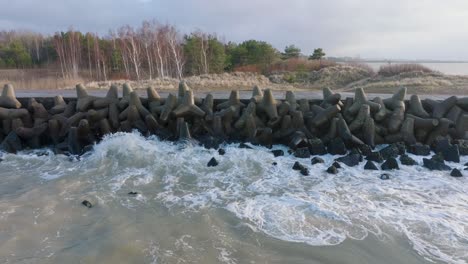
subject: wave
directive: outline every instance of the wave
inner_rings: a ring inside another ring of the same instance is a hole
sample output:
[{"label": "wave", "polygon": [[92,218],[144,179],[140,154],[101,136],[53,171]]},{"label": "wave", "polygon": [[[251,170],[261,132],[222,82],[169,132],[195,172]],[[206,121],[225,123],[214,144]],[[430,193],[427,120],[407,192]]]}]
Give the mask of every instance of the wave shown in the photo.
[{"label": "wave", "polygon": [[[468,177],[456,178],[450,177],[447,173],[430,171],[420,166],[410,166],[400,165],[401,170],[390,172],[391,180],[383,181],[379,179],[381,172],[363,170],[364,163],[354,167],[345,167],[335,176],[324,172],[337,156],[324,155],[325,164],[310,165],[310,159],[299,159],[290,155],[274,158],[267,148],[258,146],[248,149],[240,149],[234,144],[223,145],[227,153],[221,157],[216,150],[208,150],[201,147],[161,141],[155,137],[146,138],[137,133],[117,133],[106,137],[78,162],[61,155],[56,156],[49,152],[44,156],[29,152],[23,152],[18,155],[5,154],[3,163],[9,168],[20,168],[25,171],[44,169],[39,176],[44,180],[53,180],[59,177],[76,177],[93,182],[94,191],[98,191],[103,202],[115,200],[119,192],[134,190],[139,192],[138,199],[121,201],[122,205],[132,207],[135,203],[148,205],[157,201],[173,212],[188,213],[206,209],[224,209],[236,216],[238,220],[253,230],[284,241],[304,243],[314,246],[337,245],[348,239],[361,240],[372,234],[383,240],[389,239],[396,233],[406,236],[416,251],[429,260],[465,263],[468,258],[467,246],[468,242]],[[290,168],[298,160],[310,170],[310,176],[304,176]],[[220,162],[217,167],[206,167],[212,156]],[[417,162],[422,163],[422,157],[412,156]],[[460,164],[449,163],[453,167],[463,168]],[[283,146],[273,146],[278,149],[288,150]],[[466,163],[468,159],[464,157],[461,164]]]}]

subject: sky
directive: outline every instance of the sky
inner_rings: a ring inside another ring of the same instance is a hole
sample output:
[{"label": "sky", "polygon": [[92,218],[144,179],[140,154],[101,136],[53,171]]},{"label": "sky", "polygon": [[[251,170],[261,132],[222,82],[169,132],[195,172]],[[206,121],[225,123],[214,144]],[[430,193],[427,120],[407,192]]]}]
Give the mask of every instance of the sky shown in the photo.
[{"label": "sky", "polygon": [[240,42],[250,39],[267,41],[279,50],[283,50],[286,45],[294,44],[300,48],[304,54],[311,54],[314,48],[322,47],[328,56],[347,56],[367,58],[456,60],[468,60],[468,0],[289,0],[285,1],[273,0],[0,0],[0,30],[21,29],[49,33],[67,30],[71,25],[76,30],[93,32],[106,35],[109,30],[127,24],[138,27],[144,19],[175,24],[183,34],[198,29],[210,33],[215,33],[226,41]]}]

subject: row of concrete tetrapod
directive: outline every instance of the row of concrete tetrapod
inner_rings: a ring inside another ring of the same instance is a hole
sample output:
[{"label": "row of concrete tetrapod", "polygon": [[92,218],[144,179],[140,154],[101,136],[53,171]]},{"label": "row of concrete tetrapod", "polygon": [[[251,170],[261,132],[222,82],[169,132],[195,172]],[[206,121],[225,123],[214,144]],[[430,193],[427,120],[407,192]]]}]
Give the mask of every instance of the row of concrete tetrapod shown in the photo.
[{"label": "row of concrete tetrapod", "polygon": [[239,141],[268,146],[275,144],[287,144],[297,156],[327,154],[346,154],[348,149],[367,147],[372,150],[378,144],[402,143],[410,149],[435,147],[440,140],[446,140],[451,146],[455,145],[461,155],[465,154],[468,137],[468,97],[459,98],[453,95],[442,101],[429,99],[421,100],[416,94],[406,100],[406,88],[401,88],[390,98],[383,99],[378,97],[369,100],[363,89],[356,89],[354,98],[343,98],[329,89],[323,89],[323,100],[296,99],[293,92],[287,91],[284,100],[276,100],[269,89],[263,91],[255,86],[250,100],[240,100],[238,91],[232,91],[228,100],[215,100],[210,93],[203,99],[195,98],[191,89],[182,80],[177,95],[170,94],[162,99],[154,88],[147,88],[147,98],[142,98],[127,84],[123,84],[123,96],[119,97],[117,86],[112,85],[106,96],[101,98],[89,95],[82,84],[76,86],[77,98],[16,98],[13,86],[5,85],[0,99],[1,147],[4,151],[15,152],[25,148],[51,147],[58,153],[82,154],[105,135],[119,131],[128,132],[136,129],[145,135],[156,135],[165,140],[183,140],[192,142],[196,140],[207,147],[216,147],[224,141]]}]

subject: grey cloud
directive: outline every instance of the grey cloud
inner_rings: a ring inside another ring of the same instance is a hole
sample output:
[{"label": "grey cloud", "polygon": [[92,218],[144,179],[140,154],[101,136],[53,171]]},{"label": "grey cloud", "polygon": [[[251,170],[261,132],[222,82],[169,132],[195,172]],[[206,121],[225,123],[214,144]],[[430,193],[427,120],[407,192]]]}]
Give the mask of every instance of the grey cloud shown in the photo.
[{"label": "grey cloud", "polygon": [[423,1],[391,0],[320,0],[316,1],[302,0],[275,1],[271,0],[238,0],[234,1],[220,0],[77,0],[0,0],[0,29],[22,28],[51,33],[66,29],[73,24],[76,29],[106,34],[108,30],[126,24],[137,26],[145,19],[154,19],[175,24],[184,32],[199,29],[217,34],[225,39],[237,42],[248,39],[258,39],[270,42],[279,49],[289,44],[296,44],[306,53],[311,53],[315,47],[322,47],[329,55],[340,56],[349,56],[399,58],[460,59],[468,60],[468,35],[465,31],[468,27],[468,0],[449,0],[443,1],[429,0]]}]

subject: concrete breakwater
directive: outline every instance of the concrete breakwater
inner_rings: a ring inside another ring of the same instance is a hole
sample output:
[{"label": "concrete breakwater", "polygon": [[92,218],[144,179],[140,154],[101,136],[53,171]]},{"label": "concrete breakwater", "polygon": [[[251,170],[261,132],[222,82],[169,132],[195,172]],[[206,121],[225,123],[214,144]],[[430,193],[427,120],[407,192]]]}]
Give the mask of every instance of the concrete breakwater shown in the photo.
[{"label": "concrete breakwater", "polygon": [[[447,169],[443,165],[444,160],[456,161],[456,156],[468,154],[468,97],[451,96],[444,100],[420,99],[416,94],[405,100],[406,88],[401,88],[390,98],[368,98],[363,89],[356,89],[354,97],[343,98],[329,89],[323,89],[323,100],[296,99],[293,92],[287,91],[284,100],[276,100],[269,89],[263,91],[255,86],[250,100],[240,100],[238,91],[232,91],[228,100],[215,100],[210,93],[204,99],[194,97],[192,90],[182,81],[177,95],[170,94],[162,99],[154,88],[147,88],[147,98],[142,98],[127,84],[123,84],[123,96],[119,97],[119,88],[113,84],[104,98],[90,96],[83,85],[76,85],[77,98],[16,98],[12,85],[5,85],[0,99],[1,141],[0,149],[13,153],[23,149],[49,146],[57,153],[79,155],[88,150],[105,135],[119,131],[128,132],[136,129],[144,135],[156,135],[162,139],[198,142],[209,148],[216,148],[224,141],[248,142],[268,146],[283,144],[289,146],[297,157],[306,157],[328,153],[346,155],[349,150],[355,150],[365,156],[372,155],[374,147],[379,144],[391,144],[389,148],[401,153],[402,146],[413,154],[429,155],[430,148],[442,156],[428,159],[426,168]],[[395,157],[383,154],[377,161]]]}]

